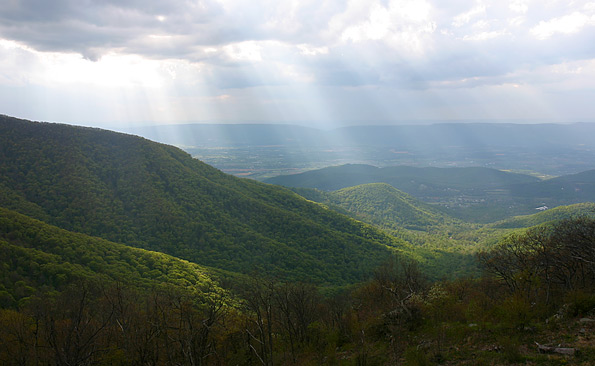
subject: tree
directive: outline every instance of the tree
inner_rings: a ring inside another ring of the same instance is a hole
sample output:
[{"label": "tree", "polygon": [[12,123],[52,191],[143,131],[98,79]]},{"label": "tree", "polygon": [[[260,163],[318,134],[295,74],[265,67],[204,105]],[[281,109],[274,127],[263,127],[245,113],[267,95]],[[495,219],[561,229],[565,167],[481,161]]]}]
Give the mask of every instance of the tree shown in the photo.
[{"label": "tree", "polygon": [[494,275],[507,285],[511,293],[521,293],[530,301],[537,300],[539,295],[543,295],[545,303],[549,303],[560,296],[553,296],[575,289],[587,290],[595,288],[595,220],[590,218],[572,218],[558,221],[554,223],[534,227],[521,234],[513,234],[502,240],[496,247],[489,251],[479,252],[478,258],[485,270]]}]

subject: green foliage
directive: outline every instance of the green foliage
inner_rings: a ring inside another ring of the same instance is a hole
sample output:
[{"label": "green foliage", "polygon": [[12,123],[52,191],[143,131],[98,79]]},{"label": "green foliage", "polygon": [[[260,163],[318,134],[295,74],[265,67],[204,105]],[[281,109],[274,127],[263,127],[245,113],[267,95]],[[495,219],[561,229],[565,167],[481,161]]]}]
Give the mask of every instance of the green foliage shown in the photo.
[{"label": "green foliage", "polygon": [[351,214],[361,220],[389,231],[410,230],[429,231],[438,226],[458,222],[440,211],[385,183],[370,183],[330,192],[299,190],[297,192],[312,200],[323,203]]},{"label": "green foliage", "polygon": [[581,289],[577,289],[569,292],[565,295],[564,301],[567,305],[566,311],[566,315],[572,317],[593,315],[595,312],[595,293],[586,291]]},{"label": "green foliage", "polygon": [[285,189],[227,175],[191,157],[179,149],[132,136],[101,130],[43,123],[35,123],[2,116],[0,120],[0,188],[3,206],[70,231],[75,231],[136,247],[162,252],[200,264],[240,273],[263,271],[282,277],[335,285],[348,284],[364,280],[379,263],[395,248],[411,250],[404,241],[389,236],[375,229],[308,201]]},{"label": "green foliage", "polygon": [[534,227],[523,233],[510,235],[489,251],[479,253],[479,257],[485,269],[502,281],[514,295],[523,297],[527,303],[540,302],[550,304],[561,298],[559,292],[567,292],[573,290],[580,290],[595,289],[595,218],[583,218],[567,219]]},{"label": "green foliage", "polygon": [[595,217],[595,203],[589,202],[566,206],[556,207],[542,212],[531,215],[517,216],[490,225],[490,227],[507,229],[514,228],[525,228],[535,226],[549,222],[575,217]]},{"label": "green foliage", "polygon": [[453,217],[470,222],[481,223],[489,223],[515,215],[526,215],[535,212],[535,208],[543,206],[554,207],[578,203],[595,201],[595,170],[542,181],[532,176],[484,168],[424,168],[401,166],[378,168],[367,165],[342,165],[290,175],[271,178],[266,182],[292,187],[312,188],[328,191],[334,191],[349,187],[370,183],[386,183],[416,198],[432,205]]},{"label": "green foliage", "polygon": [[0,290],[0,300],[5,307],[12,307],[17,305],[19,301],[40,292],[45,292],[63,288],[75,281],[122,282],[135,287],[147,289],[159,286],[164,283],[200,293],[219,292],[223,291],[212,278],[212,272],[203,267],[163,254],[130,247],[82,234],[69,232],[0,207]]}]

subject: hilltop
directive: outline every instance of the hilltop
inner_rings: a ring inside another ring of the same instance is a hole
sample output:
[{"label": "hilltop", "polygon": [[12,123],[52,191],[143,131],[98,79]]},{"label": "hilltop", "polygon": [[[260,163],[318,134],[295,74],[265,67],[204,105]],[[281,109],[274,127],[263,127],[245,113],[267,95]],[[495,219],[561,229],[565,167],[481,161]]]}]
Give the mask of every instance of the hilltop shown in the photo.
[{"label": "hilltop", "polygon": [[425,203],[404,192],[397,189],[386,183],[367,183],[330,192],[303,188],[294,188],[293,190],[303,196],[314,201],[326,204],[337,210],[350,213],[359,219],[387,230],[400,230],[404,229],[422,231],[431,231],[436,227],[457,221],[431,205]]}]

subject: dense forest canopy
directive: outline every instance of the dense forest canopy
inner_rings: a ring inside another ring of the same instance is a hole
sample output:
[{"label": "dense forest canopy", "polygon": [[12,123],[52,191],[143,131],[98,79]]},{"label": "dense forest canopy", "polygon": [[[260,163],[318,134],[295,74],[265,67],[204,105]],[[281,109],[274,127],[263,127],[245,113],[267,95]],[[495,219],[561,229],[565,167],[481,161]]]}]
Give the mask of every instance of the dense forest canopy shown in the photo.
[{"label": "dense forest canopy", "polygon": [[104,238],[111,241],[166,253],[201,264],[241,273],[264,271],[283,277],[337,285],[352,283],[366,278],[377,265],[393,250],[411,250],[407,243],[306,200],[283,188],[227,175],[191,157],[177,148],[152,142],[138,137],[101,130],[19,120],[3,116],[0,125],[0,167],[2,196],[0,205],[62,228]]}]

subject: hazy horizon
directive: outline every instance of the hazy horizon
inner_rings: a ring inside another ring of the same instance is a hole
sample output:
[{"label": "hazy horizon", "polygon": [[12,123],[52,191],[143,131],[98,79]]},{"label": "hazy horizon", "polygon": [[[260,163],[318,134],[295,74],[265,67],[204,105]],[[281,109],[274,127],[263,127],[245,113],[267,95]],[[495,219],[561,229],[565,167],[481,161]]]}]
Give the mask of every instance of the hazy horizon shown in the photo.
[{"label": "hazy horizon", "polygon": [[[145,128],[185,126],[190,125],[211,125],[215,126],[224,125],[232,126],[236,125],[257,126],[263,125],[278,126],[292,126],[329,131],[336,129],[352,127],[371,127],[426,126],[450,124],[486,124],[540,125],[551,124],[557,125],[588,124],[595,124],[595,120],[548,120],[544,119],[534,120],[520,120],[516,119],[504,120],[493,119],[489,120],[469,119],[471,120],[421,120],[399,121],[335,121],[331,122],[323,121],[266,121],[262,120],[226,121],[169,121],[165,122],[159,121],[128,121],[124,124],[120,123],[113,123],[97,121],[67,121],[36,119],[32,119],[32,121],[39,122],[63,124],[75,126],[98,128],[124,132]],[[14,115],[6,115],[8,116],[28,120],[28,118]]]}]

